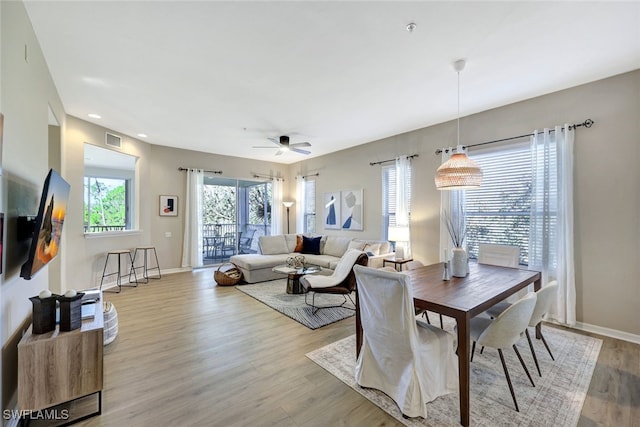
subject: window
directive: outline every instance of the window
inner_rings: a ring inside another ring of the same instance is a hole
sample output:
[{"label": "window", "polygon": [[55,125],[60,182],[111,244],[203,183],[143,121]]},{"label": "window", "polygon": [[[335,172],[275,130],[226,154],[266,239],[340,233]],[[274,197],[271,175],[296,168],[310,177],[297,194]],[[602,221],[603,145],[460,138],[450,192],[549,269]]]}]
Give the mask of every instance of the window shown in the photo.
[{"label": "window", "polygon": [[465,192],[465,211],[467,226],[467,244],[471,258],[477,258],[479,243],[485,243],[520,246],[520,264],[528,265],[529,235],[531,208],[532,171],[530,145],[526,143],[502,147],[496,150],[474,153],[473,158],[483,170],[483,182],[481,188]]},{"label": "window", "polygon": [[316,217],[316,205],[315,201],[316,197],[316,191],[315,180],[304,180],[304,233],[315,233]]},{"label": "window", "polygon": [[[382,166],[382,200],[383,204],[382,209],[383,214],[382,233],[383,239],[388,239],[388,227],[396,225],[396,203],[397,199],[396,194],[397,177],[395,165]],[[409,207],[411,204],[412,183],[410,179],[408,180],[409,186]],[[409,169],[409,176],[411,176],[411,169]]]},{"label": "window", "polygon": [[84,178],[84,233],[110,232],[126,230],[131,230],[135,228],[134,203],[135,173],[136,157],[90,145],[85,143]]}]

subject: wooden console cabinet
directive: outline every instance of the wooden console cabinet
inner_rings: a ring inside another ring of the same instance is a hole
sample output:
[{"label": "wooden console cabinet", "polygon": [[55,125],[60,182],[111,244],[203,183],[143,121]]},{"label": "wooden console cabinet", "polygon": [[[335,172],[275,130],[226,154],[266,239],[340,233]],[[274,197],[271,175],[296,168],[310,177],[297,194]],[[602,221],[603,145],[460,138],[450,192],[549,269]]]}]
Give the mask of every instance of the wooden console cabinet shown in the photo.
[{"label": "wooden console cabinet", "polygon": [[31,326],[18,344],[18,409],[25,411],[37,411],[92,394],[98,393],[99,403],[99,411],[88,416],[100,414],[103,383],[103,329],[102,298],[96,304],[95,317],[83,320],[81,328],[66,332],[61,332],[58,325],[55,330],[44,334],[32,334]]}]

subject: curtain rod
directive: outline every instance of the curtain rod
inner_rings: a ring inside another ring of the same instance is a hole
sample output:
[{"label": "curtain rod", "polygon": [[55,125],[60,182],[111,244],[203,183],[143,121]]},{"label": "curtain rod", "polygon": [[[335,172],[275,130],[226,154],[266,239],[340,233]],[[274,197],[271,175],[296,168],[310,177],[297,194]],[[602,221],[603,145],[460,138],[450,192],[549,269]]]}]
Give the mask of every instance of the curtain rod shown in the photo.
[{"label": "curtain rod", "polygon": [[[535,134],[531,133],[507,138],[467,145],[463,146],[465,149],[467,148],[485,145],[500,142],[529,137]],[[590,128],[595,122],[591,119],[587,119],[583,122],[578,124],[573,124],[568,126],[570,130],[580,127]],[[443,149],[435,149],[435,155],[441,154],[443,151]],[[452,147],[448,149],[452,151],[456,151],[456,148]],[[555,132],[555,129],[550,129],[550,132]]]},{"label": "curtain rod", "polygon": [[284,178],[277,177],[273,177],[269,175],[265,175],[254,173],[253,177],[256,178],[260,178],[273,179],[285,181]]},{"label": "curtain rod", "polygon": [[302,179],[306,179],[307,177],[314,176],[319,176],[319,172],[317,172],[313,174],[303,175],[301,177]]},{"label": "curtain rod", "polygon": [[[222,170],[216,171],[207,170],[203,170],[203,172],[217,174],[221,174],[223,173]],[[181,171],[188,171],[191,169],[199,169],[197,168],[189,168],[179,167],[178,170]]]},{"label": "curtain rod", "polygon": [[[389,160],[385,160],[376,162],[369,162],[370,166],[381,164],[383,163],[395,161],[395,159],[387,159]],[[409,155],[406,157],[410,159],[412,158],[420,156],[418,154],[414,154],[413,155]]]}]

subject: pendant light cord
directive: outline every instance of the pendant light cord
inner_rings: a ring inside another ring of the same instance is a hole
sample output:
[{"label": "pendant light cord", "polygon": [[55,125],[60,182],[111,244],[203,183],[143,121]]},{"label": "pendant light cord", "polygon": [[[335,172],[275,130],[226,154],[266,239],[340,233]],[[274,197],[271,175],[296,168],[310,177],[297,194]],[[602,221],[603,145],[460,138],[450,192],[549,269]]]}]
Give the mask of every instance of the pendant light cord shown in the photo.
[{"label": "pendant light cord", "polygon": [[457,144],[459,147],[460,143],[460,72],[458,69],[457,74],[457,89],[458,93],[457,98]]}]

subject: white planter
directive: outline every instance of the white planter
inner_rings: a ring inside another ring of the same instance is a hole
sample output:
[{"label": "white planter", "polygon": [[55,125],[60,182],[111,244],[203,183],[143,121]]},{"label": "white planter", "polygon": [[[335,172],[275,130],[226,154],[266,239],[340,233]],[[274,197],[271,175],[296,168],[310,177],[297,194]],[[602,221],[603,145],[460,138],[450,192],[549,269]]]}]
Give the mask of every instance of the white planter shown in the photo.
[{"label": "white planter", "polygon": [[451,268],[451,275],[454,277],[465,277],[468,273],[468,259],[466,251],[462,248],[457,247],[452,249]]}]

